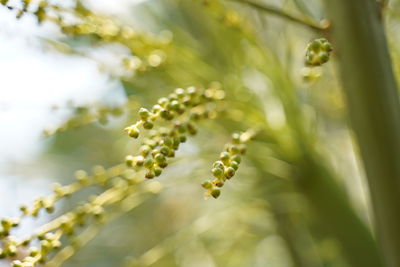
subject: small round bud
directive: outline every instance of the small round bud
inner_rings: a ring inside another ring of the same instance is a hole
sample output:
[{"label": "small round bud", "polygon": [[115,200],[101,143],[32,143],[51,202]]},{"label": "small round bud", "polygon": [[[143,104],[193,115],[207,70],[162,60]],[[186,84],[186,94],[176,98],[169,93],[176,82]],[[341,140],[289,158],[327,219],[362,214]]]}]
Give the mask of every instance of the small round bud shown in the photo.
[{"label": "small round bud", "polygon": [[327,52],[331,52],[333,49],[332,45],[328,42],[325,42],[323,45],[323,49]]},{"label": "small round bud", "polygon": [[140,115],[141,120],[147,120],[150,116],[150,112],[145,108],[140,108],[139,113],[139,117]]},{"label": "small round bud", "polygon": [[149,169],[153,167],[154,162],[152,158],[149,158],[145,160],[144,163],[144,167]]},{"label": "small round bud", "polygon": [[175,94],[176,94],[178,98],[182,98],[185,94],[185,92],[182,88],[178,88],[175,90]]},{"label": "small round bud", "polygon": [[152,170],[150,170],[146,172],[145,177],[145,178],[150,179],[154,178],[155,176],[155,172]]},{"label": "small round bud", "polygon": [[144,157],[145,157],[150,153],[151,149],[151,147],[147,145],[144,145],[139,148],[140,154]]},{"label": "small round bud", "polygon": [[158,165],[160,168],[164,168],[168,166],[168,163],[166,162],[162,162],[164,163],[158,163]]},{"label": "small round bud", "polygon": [[191,86],[186,89],[186,90],[188,94],[192,96],[196,95],[197,91],[197,89],[195,87]]},{"label": "small round bud", "polygon": [[166,156],[170,153],[170,148],[169,147],[164,145],[164,146],[161,147],[160,150],[161,153]]},{"label": "small round bud", "polygon": [[129,136],[135,138],[135,139],[139,137],[139,133],[140,133],[137,127],[136,126],[132,126],[128,128],[127,129]]},{"label": "small round bud", "polygon": [[235,171],[238,170],[239,164],[235,161],[231,161],[230,163],[230,167],[232,167]]},{"label": "small round bud", "polygon": [[157,176],[157,177],[161,175],[162,172],[162,168],[155,168],[154,171],[155,176]]},{"label": "small round bud", "polygon": [[224,165],[222,161],[217,161],[213,163],[213,168],[215,168],[224,169]]},{"label": "small round bud", "polygon": [[322,63],[326,63],[329,59],[329,54],[326,52],[320,52],[322,53],[318,53],[320,54],[318,55],[320,59],[320,60],[321,65]]},{"label": "small round bud", "polygon": [[230,157],[229,153],[225,152],[222,152],[220,155],[220,159],[222,162],[226,162],[228,161]]},{"label": "small round bud", "polygon": [[132,155],[128,155],[127,157],[126,155],[125,162],[128,167],[133,167],[135,160],[135,159]]},{"label": "small round bud", "polygon": [[177,100],[173,100],[171,103],[171,109],[176,110],[178,110],[180,108],[180,104]]},{"label": "small round bud", "polygon": [[151,121],[145,121],[143,124],[143,128],[147,129],[148,130],[152,129],[154,125]]},{"label": "small round bud", "polygon": [[211,171],[213,175],[217,178],[222,178],[224,173],[223,169],[217,168],[213,168]]},{"label": "small round bud", "polygon": [[210,193],[212,197],[216,199],[217,198],[219,197],[221,192],[220,191],[219,189],[212,189]]},{"label": "small round bud", "polygon": [[158,101],[158,104],[163,107],[165,107],[169,102],[169,100],[167,98],[163,97],[164,98],[160,98]]},{"label": "small round bud", "polygon": [[155,155],[154,158],[157,163],[161,163],[166,161],[166,159],[164,155],[160,153],[159,153]]},{"label": "small round bud", "polygon": [[225,169],[224,173],[227,179],[228,179],[232,178],[235,174],[235,169],[233,167],[229,167]]},{"label": "small round bud", "polygon": [[152,111],[153,113],[157,113],[161,111],[160,110],[163,108],[159,105],[157,104],[153,106]]},{"label": "small round bud", "polygon": [[170,112],[166,109],[162,109],[160,112],[161,119],[162,118],[168,120],[172,119]]},{"label": "small round bud", "polygon": [[240,142],[240,134],[236,133],[233,133],[232,135],[232,139],[234,144],[239,144]]},{"label": "small round bud", "polygon": [[321,42],[319,40],[315,40],[311,42],[309,46],[309,50],[310,49],[316,52],[319,51],[320,47],[321,49]]},{"label": "small round bud", "polygon": [[206,181],[202,183],[201,186],[205,189],[211,189],[212,187],[212,183],[208,181]]},{"label": "small round bud", "polygon": [[241,162],[241,157],[238,155],[234,155],[231,159],[231,161],[234,161],[238,163],[239,165]]},{"label": "small round bud", "polygon": [[187,141],[187,137],[183,135],[179,137],[179,141],[182,143],[185,143]]},{"label": "small round bud", "polygon": [[145,160],[143,156],[139,156],[135,157],[136,166],[141,167],[139,166],[143,166]]},{"label": "small round bud", "polygon": [[240,151],[239,147],[235,145],[231,145],[229,148],[229,152],[232,154],[239,154],[240,152]]},{"label": "small round bud", "polygon": [[172,147],[173,143],[173,139],[168,137],[167,137],[163,140],[164,144],[165,145],[169,147]]}]

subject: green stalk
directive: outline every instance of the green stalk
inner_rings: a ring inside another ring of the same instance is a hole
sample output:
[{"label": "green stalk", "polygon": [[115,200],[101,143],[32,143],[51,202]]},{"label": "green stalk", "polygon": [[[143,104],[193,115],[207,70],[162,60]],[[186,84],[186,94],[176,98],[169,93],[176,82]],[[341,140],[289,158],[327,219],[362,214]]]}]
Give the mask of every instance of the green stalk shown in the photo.
[{"label": "green stalk", "polygon": [[327,2],[327,8],[332,21],[334,33],[333,37],[338,56],[342,82],[347,99],[349,114],[357,139],[368,180],[373,206],[377,235],[387,266],[394,267],[400,267],[400,108],[399,97],[390,59],[383,25],[379,17],[379,7],[375,0],[332,0]]}]

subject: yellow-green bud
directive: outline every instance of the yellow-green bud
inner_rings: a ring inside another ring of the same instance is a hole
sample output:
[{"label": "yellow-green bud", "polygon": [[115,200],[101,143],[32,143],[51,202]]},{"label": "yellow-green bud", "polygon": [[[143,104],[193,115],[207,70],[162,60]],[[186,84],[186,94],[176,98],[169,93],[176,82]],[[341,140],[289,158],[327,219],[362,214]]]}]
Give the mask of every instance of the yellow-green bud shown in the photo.
[{"label": "yellow-green bud", "polygon": [[145,108],[140,108],[139,113],[139,117],[140,115],[141,120],[147,120],[150,116],[151,115],[149,111]]},{"label": "yellow-green bud", "polygon": [[217,198],[219,197],[221,192],[220,191],[219,189],[212,189],[210,193],[212,197],[216,199]]}]

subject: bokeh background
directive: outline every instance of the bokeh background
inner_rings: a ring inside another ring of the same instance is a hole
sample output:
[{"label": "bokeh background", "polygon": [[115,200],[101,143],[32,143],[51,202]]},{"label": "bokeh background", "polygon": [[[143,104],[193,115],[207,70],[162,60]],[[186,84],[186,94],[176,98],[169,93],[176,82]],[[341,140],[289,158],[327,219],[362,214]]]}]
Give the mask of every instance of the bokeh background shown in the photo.
[{"label": "bokeh background", "polygon": [[[324,165],[330,179],[347,193],[340,196],[369,229],[372,225],[368,195],[361,164],[348,125],[345,106],[335,69],[335,53],[328,63],[320,67],[306,67],[304,63],[305,50],[309,41],[322,36],[308,28],[238,2],[224,1],[149,0],[145,1],[82,1],[79,9],[73,2],[55,3],[72,12],[64,16],[70,25],[47,20],[38,25],[35,15],[27,14],[17,20],[13,11],[0,6],[0,217],[19,216],[18,205],[31,203],[38,196],[50,194],[52,182],[67,184],[74,181],[74,171],[81,169],[89,171],[96,165],[110,167],[123,161],[125,156],[137,150],[139,143],[126,135],[122,130],[137,119],[137,111],[141,106],[149,108],[161,97],[167,95],[177,87],[207,86],[218,81],[228,97],[216,120],[202,122],[198,134],[181,147],[174,162],[163,175],[153,181],[146,181],[153,194],[137,207],[123,214],[101,229],[93,239],[62,266],[157,266],[210,267],[263,266],[276,267],[303,266],[351,266],[335,235],[325,229],[323,215],[312,207],[318,199],[309,196],[314,189],[304,173],[312,175],[314,169]],[[211,177],[210,168],[234,131],[243,131],[252,127],[261,127],[265,133],[249,144],[248,152],[236,176],[223,188],[221,197],[216,200],[203,198],[202,182]],[[302,18],[319,21],[326,17],[322,1],[276,0],[264,2]],[[22,236],[101,190],[94,187],[57,204],[55,214],[41,214],[38,219],[26,219],[17,233]],[[387,28],[392,43],[398,42],[398,1],[391,1],[387,13]],[[399,55],[397,46],[392,46],[392,55],[396,69]],[[303,161],[304,155],[314,155],[318,164]],[[1,266],[10,266],[4,260]]]}]

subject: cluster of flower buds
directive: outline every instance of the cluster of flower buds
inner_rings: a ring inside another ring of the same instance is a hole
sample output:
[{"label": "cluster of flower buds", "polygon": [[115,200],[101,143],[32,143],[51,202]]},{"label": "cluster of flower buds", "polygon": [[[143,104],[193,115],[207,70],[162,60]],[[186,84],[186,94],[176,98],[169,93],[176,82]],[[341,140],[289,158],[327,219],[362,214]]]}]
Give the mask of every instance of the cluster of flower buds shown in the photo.
[{"label": "cluster of flower buds", "polygon": [[313,40],[308,44],[306,53],[305,60],[306,65],[311,66],[319,66],[329,61],[330,53],[331,53],[333,49],[331,44],[324,38],[318,38],[320,39],[315,39]]},{"label": "cluster of flower buds", "polygon": [[107,186],[108,189],[96,196],[90,197],[89,201],[78,206],[71,211],[56,218],[50,222],[42,226],[31,236],[20,241],[18,241],[9,234],[10,229],[19,225],[19,219],[3,219],[1,222],[3,233],[0,239],[2,243],[2,248],[0,251],[0,258],[15,258],[21,248],[26,247],[34,240],[39,240],[39,247],[29,247],[29,255],[24,258],[12,261],[12,266],[19,267],[35,266],[46,261],[49,253],[56,250],[62,246],[60,240],[63,236],[67,237],[73,247],[76,237],[78,228],[90,225],[103,223],[105,214],[105,207],[120,204],[123,200],[137,191],[139,179],[123,165],[118,165],[106,170],[100,166],[94,167],[94,176],[89,176],[83,171],[77,171],[76,176],[77,182],[67,186],[56,186],[54,190],[55,195],[35,201],[34,207],[30,210],[26,207],[22,209],[25,215],[37,216],[40,209],[44,207],[45,199],[50,199],[55,200],[69,195],[76,192],[80,189],[76,185],[81,185],[88,186],[97,184]]},{"label": "cluster of flower buds", "polygon": [[140,151],[140,155],[136,156],[128,155],[126,158],[126,164],[130,167],[143,167],[147,169],[145,177],[149,179],[161,175],[162,171],[168,164],[167,159],[175,156],[175,153],[178,149],[180,144],[186,142],[187,138],[187,134],[191,135],[195,135],[197,131],[195,124],[198,120],[206,118],[211,118],[215,116],[213,112],[207,105],[217,100],[221,100],[224,96],[224,92],[218,89],[212,88],[204,90],[193,87],[190,87],[185,90],[180,88],[176,89],[168,98],[160,98],[157,103],[150,111],[144,108],[139,109],[139,114],[140,120],[134,124],[124,129],[132,138],[139,138],[139,126],[149,130],[154,127],[154,123],[159,119],[163,120],[167,122],[176,119],[173,123],[167,123],[170,127],[160,127],[156,130],[150,131],[148,138],[144,139]]},{"label": "cluster of flower buds", "polygon": [[220,155],[219,160],[215,161],[211,170],[212,174],[215,177],[211,180],[205,181],[202,185],[203,188],[207,190],[205,193],[206,198],[210,197],[217,198],[219,197],[221,192],[219,188],[223,187],[227,180],[231,179],[235,174],[238,169],[241,162],[241,156],[246,153],[246,143],[255,135],[255,131],[250,130],[243,133],[236,133],[232,134],[232,141],[225,145],[225,149]]}]

